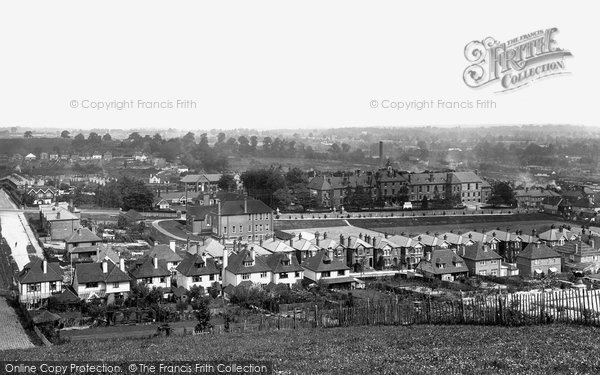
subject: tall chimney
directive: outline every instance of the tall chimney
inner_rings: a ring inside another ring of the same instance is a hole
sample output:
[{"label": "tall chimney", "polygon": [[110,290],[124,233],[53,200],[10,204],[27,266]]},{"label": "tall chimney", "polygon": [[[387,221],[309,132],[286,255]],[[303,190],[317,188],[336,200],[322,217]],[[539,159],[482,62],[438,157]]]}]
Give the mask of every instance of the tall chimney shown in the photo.
[{"label": "tall chimney", "polygon": [[157,257],[154,257],[153,260],[153,266],[156,270],[158,267],[158,261]]},{"label": "tall chimney", "polygon": [[347,241],[347,247],[350,247],[351,245],[351,236],[348,236]]},{"label": "tall chimney", "polygon": [[579,253],[579,244],[575,243],[574,246],[574,250],[575,250],[574,252],[577,256]]},{"label": "tall chimney", "polygon": [[246,215],[248,211],[247,204],[247,197],[244,197],[244,212]]},{"label": "tall chimney", "polygon": [[226,273],[225,271],[228,265],[228,254],[227,249],[224,249],[223,252],[222,271],[221,277],[222,279],[222,286],[226,286],[229,284],[226,284],[226,280],[225,275],[226,277]]},{"label": "tall chimney", "polygon": [[42,263],[42,266],[43,274],[47,274],[47,261],[45,258]]},{"label": "tall chimney", "polygon": [[106,259],[105,258],[102,262],[102,271],[104,274],[108,273],[108,263]]},{"label": "tall chimney", "polygon": [[256,258],[254,247],[252,247],[250,251],[250,256],[253,262],[255,261],[255,256]]},{"label": "tall chimney", "polygon": [[174,240],[170,240],[169,245],[170,248],[174,253],[176,249],[176,241]]},{"label": "tall chimney", "polygon": [[293,247],[293,238],[290,238],[289,241],[289,246],[292,247]]},{"label": "tall chimney", "polygon": [[380,163],[382,163],[383,159],[383,141],[379,141],[379,155]]},{"label": "tall chimney", "polygon": [[119,261],[119,269],[123,272],[125,272],[125,267],[124,258],[120,258]]},{"label": "tall chimney", "polygon": [[317,247],[321,246],[320,245],[320,233],[317,231],[315,234],[315,242]]},{"label": "tall chimney", "polygon": [[327,232],[324,232],[323,235],[323,239],[327,239]]}]

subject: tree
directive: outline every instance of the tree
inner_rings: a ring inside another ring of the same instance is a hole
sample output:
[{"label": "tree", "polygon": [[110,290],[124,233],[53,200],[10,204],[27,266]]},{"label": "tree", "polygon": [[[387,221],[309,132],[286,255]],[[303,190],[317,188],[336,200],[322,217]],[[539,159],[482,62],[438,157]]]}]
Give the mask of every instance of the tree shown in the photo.
[{"label": "tree", "polygon": [[63,130],[61,133],[61,138],[65,138],[66,139],[70,138],[70,132],[66,130]]},{"label": "tree", "polygon": [[107,133],[102,136],[102,140],[106,142],[110,142],[112,139],[111,135],[108,133]]},{"label": "tree", "polygon": [[32,131],[26,131],[24,134],[24,138],[32,138],[33,134],[32,135]]},{"label": "tree", "polygon": [[308,178],[307,174],[303,172],[300,168],[296,167],[295,167],[291,169],[286,173],[285,178],[288,184],[293,185],[300,184],[304,184],[308,183]]},{"label": "tree", "polygon": [[421,202],[421,209],[428,209],[429,202],[427,196],[423,196],[423,198]]},{"label": "tree", "polygon": [[351,194],[347,195],[346,199],[349,205],[360,208],[365,208],[372,207],[373,203],[372,198],[364,189],[360,184],[355,189]]},{"label": "tree", "polygon": [[220,132],[217,137],[217,143],[221,143],[220,144],[224,143],[226,138],[226,134],[222,132]]},{"label": "tree", "polygon": [[218,187],[223,190],[226,191],[232,191],[236,189],[237,184],[233,176],[227,174],[223,174],[219,180],[218,183]]},{"label": "tree", "polygon": [[206,298],[199,298],[196,315],[198,322],[195,328],[196,332],[204,332],[210,325],[210,316],[211,318],[209,303],[210,305],[210,300]]},{"label": "tree", "polygon": [[90,132],[90,134],[88,136],[88,143],[91,144],[97,144],[101,143],[102,138],[95,132]]},{"label": "tree", "polygon": [[516,199],[515,199],[512,187],[506,182],[499,182],[494,184],[492,188],[492,193],[488,203],[493,204],[503,204],[512,205],[516,203]]},{"label": "tree", "polygon": [[275,206],[273,197],[273,193],[278,190],[286,187],[286,183],[284,178],[278,170],[272,168],[268,170],[262,169],[250,170],[246,171],[241,175],[241,179],[249,195],[253,197],[261,200],[268,205],[274,208]]}]

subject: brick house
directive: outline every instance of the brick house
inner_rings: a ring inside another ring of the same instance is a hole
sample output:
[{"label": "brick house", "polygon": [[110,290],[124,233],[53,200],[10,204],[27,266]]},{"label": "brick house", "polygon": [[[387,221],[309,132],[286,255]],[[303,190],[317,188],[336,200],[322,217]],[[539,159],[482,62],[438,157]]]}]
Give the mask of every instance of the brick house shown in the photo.
[{"label": "brick house", "polygon": [[471,245],[464,245],[460,247],[460,251],[459,253],[463,259],[471,275],[490,276],[501,276],[501,269],[502,257],[492,250],[490,244],[477,242]]},{"label": "brick house", "polygon": [[520,276],[537,276],[546,275],[549,273],[561,273],[561,255],[549,247],[544,244],[538,243],[530,243],[526,248],[517,255],[516,262]]},{"label": "brick house", "polygon": [[434,278],[446,281],[453,281],[460,278],[465,278],[468,276],[469,270],[466,265],[465,262],[454,250],[441,248],[436,248],[426,254],[425,258],[421,260],[416,267],[416,271],[427,278]]},{"label": "brick house", "polygon": [[76,247],[85,247],[94,246],[102,241],[97,235],[87,228],[80,227],[66,238],[64,240],[66,244],[66,251],[70,252]]}]

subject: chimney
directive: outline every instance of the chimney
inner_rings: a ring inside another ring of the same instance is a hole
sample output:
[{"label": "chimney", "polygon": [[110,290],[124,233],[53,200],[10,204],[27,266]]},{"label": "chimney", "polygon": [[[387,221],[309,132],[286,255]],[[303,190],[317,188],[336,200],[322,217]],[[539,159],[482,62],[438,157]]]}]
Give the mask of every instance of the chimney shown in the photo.
[{"label": "chimney", "polygon": [[385,231],[384,236],[387,240],[388,236],[388,233],[386,232]]},{"label": "chimney", "polygon": [[217,213],[220,218],[221,215],[221,204],[220,200],[217,200]]},{"label": "chimney", "polygon": [[292,247],[293,247],[293,238],[290,238],[289,241],[289,246]]},{"label": "chimney", "polygon": [[315,242],[317,247],[321,246],[320,245],[320,235],[318,231],[315,234]]},{"label": "chimney", "polygon": [[263,239],[261,236],[259,240],[259,245],[262,246],[263,244]]},{"label": "chimney", "polygon": [[60,219],[60,211],[58,211],[56,217],[58,219]]},{"label": "chimney", "polygon": [[47,274],[47,261],[45,258],[42,263],[42,266],[43,274]]},{"label": "chimney", "polygon": [[429,251],[425,253],[426,262],[427,261],[431,261],[431,251]]},{"label": "chimney", "polygon": [[348,236],[347,241],[347,247],[350,247],[351,245],[351,236]]},{"label": "chimney", "polygon": [[532,229],[532,237],[536,237],[537,233],[536,229],[534,229],[536,228]]},{"label": "chimney", "polygon": [[170,248],[174,253],[176,249],[176,241],[174,240],[170,240],[169,245]]},{"label": "chimney", "polygon": [[153,266],[156,270],[158,267],[158,261],[157,257],[154,257],[153,260]]},{"label": "chimney", "polygon": [[380,163],[382,163],[383,159],[383,141],[379,141],[379,153]]},{"label": "chimney", "polygon": [[333,258],[333,249],[330,248],[330,250],[329,248],[327,254],[330,260],[334,259]]},{"label": "chimney", "polygon": [[447,240],[447,234],[444,234],[443,239],[446,240]]},{"label": "chimney", "polygon": [[323,235],[323,239],[327,239],[327,232],[324,232]]},{"label": "chimney", "polygon": [[227,268],[228,264],[228,254],[227,249],[224,249],[223,253],[222,270],[221,279],[222,277],[222,284],[223,286],[227,286],[225,276],[226,275],[225,270]]},{"label": "chimney", "polygon": [[119,261],[119,268],[122,272],[126,272],[125,269],[124,259],[122,258],[120,258]]},{"label": "chimney", "polygon": [[302,233],[299,233],[298,238],[300,241],[302,238]]},{"label": "chimney", "polygon": [[374,235],[371,239],[372,243],[372,246],[375,247],[376,242],[376,238]]},{"label": "chimney", "polygon": [[247,202],[247,198],[245,195],[244,200],[244,213],[246,214],[248,213]]},{"label": "chimney", "polygon": [[255,256],[256,258],[254,247],[252,247],[250,251],[250,256],[253,262],[255,261]]},{"label": "chimney", "polygon": [[205,252],[202,252],[201,257],[203,264],[204,262],[206,266],[207,257]]},{"label": "chimney", "polygon": [[579,244],[575,243],[574,246],[575,254],[578,255],[580,250],[579,249]]},{"label": "chimney", "polygon": [[102,271],[104,274],[108,273],[108,263],[106,259],[105,258],[102,262]]},{"label": "chimney", "polygon": [[360,233],[359,234],[359,239],[362,240],[363,238],[362,232]]},{"label": "chimney", "polygon": [[339,241],[342,246],[344,246],[344,238],[343,234],[340,234],[340,241]]},{"label": "chimney", "polygon": [[594,249],[595,249],[594,244],[595,246],[595,242],[594,238],[590,238],[589,243],[590,241],[590,246]]}]

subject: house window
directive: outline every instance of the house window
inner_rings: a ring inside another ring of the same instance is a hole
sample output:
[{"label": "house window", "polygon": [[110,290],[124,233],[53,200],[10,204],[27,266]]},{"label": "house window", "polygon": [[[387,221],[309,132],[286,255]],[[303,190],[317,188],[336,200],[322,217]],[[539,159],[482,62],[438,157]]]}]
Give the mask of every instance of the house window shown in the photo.
[{"label": "house window", "polygon": [[322,277],[330,277],[330,272],[328,271],[323,271],[321,274]]},{"label": "house window", "polygon": [[194,283],[201,282],[202,282],[202,276],[193,276],[192,279]]},{"label": "house window", "polygon": [[297,271],[295,273],[295,278],[299,278],[300,277],[300,273],[301,272]]},{"label": "house window", "polygon": [[117,289],[118,287],[119,289],[120,284],[119,282],[115,282],[114,284],[113,282],[113,288]]},{"label": "house window", "polygon": [[243,227],[241,224],[239,227],[239,232],[242,233],[243,231]]},{"label": "house window", "polygon": [[269,218],[269,214],[267,213],[265,213],[265,220],[268,220]]},{"label": "house window", "polygon": [[36,283],[34,284],[27,284],[27,291],[30,292],[36,292],[41,291],[41,283]]},{"label": "house window", "polygon": [[214,274],[210,274],[212,275],[209,275],[209,281],[214,281]]},{"label": "house window", "polygon": [[223,233],[227,233],[227,228],[225,225],[223,228]]},{"label": "house window", "polygon": [[263,229],[263,225],[261,223],[259,226],[259,231],[263,232],[262,231]]},{"label": "house window", "polygon": [[236,227],[234,226],[232,226],[232,233],[236,233]]},{"label": "house window", "polygon": [[250,279],[250,274],[242,274],[242,280],[246,280]]},{"label": "house window", "polygon": [[160,283],[165,283],[166,278],[163,276],[164,277],[160,277]]},{"label": "house window", "polygon": [[260,277],[262,278],[266,278],[267,276],[267,272],[261,272]]},{"label": "house window", "polygon": [[90,288],[97,288],[98,286],[98,282],[88,282],[90,283],[86,283],[85,287],[89,289]]},{"label": "house window", "polygon": [[269,224],[265,224],[265,231],[269,231]]},{"label": "house window", "polygon": [[57,283],[55,282],[50,282],[50,291],[56,291],[57,289]]},{"label": "house window", "polygon": [[142,281],[143,283],[148,284],[152,284],[152,278],[143,278]]},{"label": "house window", "polygon": [[480,272],[479,270],[479,275],[485,276],[486,275],[486,271],[485,270],[481,270]]},{"label": "house window", "polygon": [[252,225],[248,225],[248,232],[251,232],[252,230]]},{"label": "house window", "polygon": [[283,272],[279,274],[279,278],[282,279],[286,279],[288,278],[288,274],[287,272]]},{"label": "house window", "polygon": [[338,276],[344,276],[345,274],[345,270],[339,270],[338,272]]},{"label": "house window", "polygon": [[486,263],[486,261],[481,261],[480,263],[483,267]]},{"label": "house window", "polygon": [[497,276],[497,270],[491,270],[491,275],[493,276]]}]

